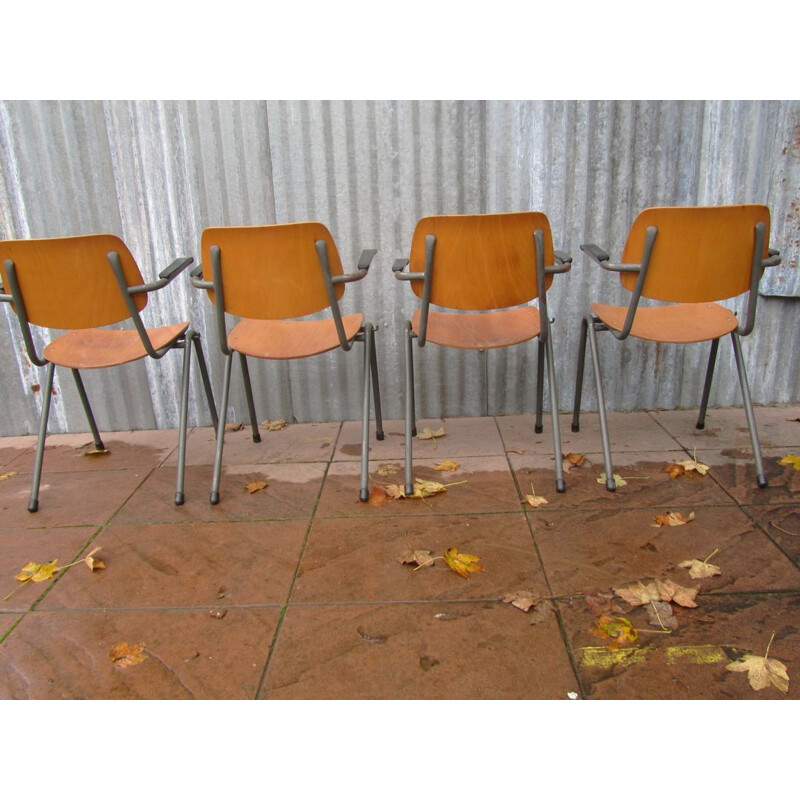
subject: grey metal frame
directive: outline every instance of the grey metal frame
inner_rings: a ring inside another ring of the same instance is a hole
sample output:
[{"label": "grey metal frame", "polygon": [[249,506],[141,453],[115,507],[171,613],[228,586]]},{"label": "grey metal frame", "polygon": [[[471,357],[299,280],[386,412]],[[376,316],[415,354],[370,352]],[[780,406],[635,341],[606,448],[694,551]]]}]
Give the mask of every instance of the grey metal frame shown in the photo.
[{"label": "grey metal frame", "polygon": [[[199,333],[190,327],[178,340],[158,350],[153,347],[133,298],[136,294],[154,292],[167,285],[192,263],[192,258],[177,258],[159,274],[159,281],[128,287],[119,255],[116,251],[109,251],[107,258],[129,312],[130,317],[148,356],[157,360],[173,349],[184,349],[179,418],[179,441],[175,504],[182,505],[185,501],[185,488],[184,483],[191,353],[193,344],[212,419],[216,425],[217,417],[210,380]],[[9,258],[5,262],[10,294],[5,294],[4,288],[0,286],[0,302],[12,302],[19,321],[23,338],[29,359],[34,365],[47,367],[42,393],[42,408],[28,511],[32,513],[39,509],[39,492],[55,368],[54,364],[38,354],[33,338],[25,304],[16,275],[16,265]],[[105,449],[79,370],[72,368],[71,372],[97,449]]]},{"label": "grey metal frame", "polygon": [[[630,299],[626,318],[621,331],[612,330],[590,311],[582,318],[573,410],[572,431],[578,433],[587,337],[589,342],[598,400],[599,418],[606,476],[606,489],[612,493],[616,488],[614,477],[597,341],[597,332],[608,331],[617,339],[623,341],[629,336],[641,296],[658,233],[657,226],[649,226],[646,233],[641,264],[627,264],[611,263],[609,255],[599,247],[591,244],[581,245],[581,250],[603,269],[615,272],[636,272],[638,276]],[[741,353],[740,338],[750,334],[754,327],[760,277],[764,268],[781,264],[778,250],[768,249],[768,259],[762,259],[765,240],[765,226],[760,222],[754,226],[754,246],[748,297],[745,309],[745,321],[730,333],[754,457],[758,487],[765,488],[767,483],[744,361]],[[720,338],[712,340],[696,428],[703,430]]]},{"label": "grey metal frame", "polygon": [[[544,266],[544,233],[538,228],[533,235],[537,275],[537,285],[541,328],[538,338],[537,364],[536,415],[535,429],[537,433],[542,432],[544,370],[547,366],[550,395],[550,409],[552,418],[557,492],[562,493],[566,491],[563,469],[562,447],[558,417],[558,404],[551,327],[554,320],[549,317],[545,284],[547,275],[566,273],[571,269],[572,257],[560,251],[554,251],[555,266],[549,267]],[[395,278],[401,281],[423,281],[418,334],[414,332],[410,321],[406,321],[404,334],[405,348],[405,457],[404,490],[407,495],[413,494],[413,448],[412,439],[417,435],[414,387],[413,342],[415,338],[420,349],[427,343],[427,331],[436,242],[436,237],[430,233],[425,240],[425,259],[423,272],[403,272],[409,262],[408,258],[397,259],[392,267]]]},{"label": "grey metal frame", "polygon": [[[365,323],[351,341],[347,340],[335,288],[339,284],[359,281],[366,277],[377,249],[364,249],[357,264],[357,272],[332,277],[326,241],[318,239],[315,244],[332,316],[341,349],[349,351],[355,341],[364,342],[361,475],[359,499],[365,503],[369,497],[369,479],[368,464],[369,448],[370,394],[372,394],[375,410],[376,438],[383,441],[384,437],[376,350],[374,344],[375,328],[372,323]],[[210,247],[212,274],[212,281],[202,279],[202,264],[191,271],[191,282],[194,288],[215,292],[215,315],[219,346],[225,358],[219,418],[216,422],[216,439],[215,458],[209,500],[212,505],[220,503],[220,487],[226,416],[229,398],[233,351],[229,348],[222,274],[222,254],[219,245]],[[253,442],[258,444],[261,440],[259,431],[249,370],[245,354],[238,353],[250,420]]]}]

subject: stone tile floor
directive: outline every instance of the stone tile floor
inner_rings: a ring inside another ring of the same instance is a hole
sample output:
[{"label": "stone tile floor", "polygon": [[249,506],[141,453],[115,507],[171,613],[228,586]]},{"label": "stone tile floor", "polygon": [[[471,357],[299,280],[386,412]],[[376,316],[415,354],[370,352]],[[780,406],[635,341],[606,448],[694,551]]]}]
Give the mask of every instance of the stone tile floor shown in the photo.
[{"label": "stone tile floor", "polygon": [[[568,472],[566,494],[555,493],[551,430],[535,435],[532,415],[419,421],[418,428],[445,426],[445,437],[415,442],[415,475],[453,484],[442,495],[374,504],[358,503],[359,423],[294,424],[252,443],[247,428],[227,434],[221,504],[208,505],[214,436],[207,428],[189,432],[185,506],[173,506],[176,431],[145,431],[104,435],[109,455],[86,457],[87,434],[49,436],[38,514],[26,512],[34,437],[0,439],[0,698],[201,699],[782,699],[800,697],[800,471],[777,463],[786,454],[800,455],[800,406],[756,408],[770,486],[757,489],[743,410],[711,409],[704,431],[694,429],[694,410],[610,414],[615,469],[628,483],[611,494],[597,480],[603,468],[597,415],[583,414],[581,433],[571,433],[569,415],[562,415],[563,452],[584,454],[588,462]],[[593,601],[619,587],[659,578],[698,588],[697,608],[674,607],[679,629],[664,634],[645,614],[617,597],[615,615],[629,619],[639,632],[635,642],[616,648],[593,632],[600,612]],[[746,653],[764,655],[771,639],[769,656],[784,662],[791,678],[787,695],[772,687],[755,692],[744,674],[724,667]],[[397,560],[409,546],[441,555],[448,547],[480,556],[484,571],[464,580],[441,560],[418,570]],[[400,483],[403,475],[378,476],[381,465],[403,464],[402,422],[387,422],[384,442],[371,441],[371,472],[376,484]],[[14,579],[24,564],[56,559],[60,565],[79,562],[47,582],[23,584]],[[500,598],[521,589],[549,602],[550,614],[523,613]],[[692,456],[711,467],[707,474],[670,478],[663,466]],[[111,649],[123,642],[142,645],[145,660],[124,668],[110,659]],[[694,581],[679,562],[710,557],[722,574]],[[697,515],[687,526],[656,528],[653,517],[673,511]],[[80,560],[96,546],[107,568],[91,572]],[[523,502],[531,490],[549,501],[535,510]],[[447,458],[461,464],[456,472],[437,472],[434,466]],[[268,488],[249,494],[244,485],[263,480]]]}]

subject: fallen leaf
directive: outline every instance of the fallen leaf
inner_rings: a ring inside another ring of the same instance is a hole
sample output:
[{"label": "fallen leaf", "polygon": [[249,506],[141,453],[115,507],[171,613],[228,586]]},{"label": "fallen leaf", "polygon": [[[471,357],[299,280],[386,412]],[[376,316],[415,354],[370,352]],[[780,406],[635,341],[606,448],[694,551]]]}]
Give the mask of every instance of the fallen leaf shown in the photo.
[{"label": "fallen leaf", "polygon": [[395,558],[400,564],[412,564],[421,567],[433,566],[435,562],[433,552],[429,550],[417,549],[409,549]]},{"label": "fallen leaf", "polygon": [[94,555],[102,549],[101,547],[96,547],[84,558],[84,562],[90,570],[94,571],[100,569],[105,569],[105,563],[99,559],[95,559]]},{"label": "fallen leaf", "polygon": [[565,472],[569,473],[573,468],[583,466],[587,461],[586,457],[581,454],[567,453],[563,458],[563,467]]},{"label": "fallen leaf", "polygon": [[523,455],[525,452],[525,450],[521,448],[509,448],[505,451],[508,453],[513,453]]},{"label": "fallen leaf", "polygon": [[647,607],[648,619],[651,625],[658,626],[663,630],[669,629],[672,630],[677,630],[679,626],[678,621],[673,612],[672,606],[669,602],[659,601],[652,601]]},{"label": "fallen leaf", "polygon": [[367,500],[367,504],[373,506],[381,506],[386,504],[390,499],[390,498],[387,492],[380,484],[376,484],[370,489],[369,496]]},{"label": "fallen leaf", "polygon": [[362,639],[367,642],[380,644],[385,642],[389,637],[385,635],[370,635],[366,633],[362,626],[357,627],[357,631]]},{"label": "fallen leaf", "polygon": [[[679,562],[678,566],[689,570],[689,576],[694,579],[697,579],[716,576],[722,573],[721,569],[715,565],[707,563],[708,559],[701,561],[697,559],[690,559]],[[708,558],[714,555],[719,550],[715,550]]]},{"label": "fallen leaf", "polygon": [[737,672],[744,671],[748,672],[748,679],[752,688],[757,691],[773,685],[784,693],[788,692],[789,677],[785,665],[776,659],[769,659],[754,655],[745,655],[740,659],[726,666],[727,670]]},{"label": "fallen leaf", "polygon": [[791,464],[795,471],[800,471],[800,456],[787,454],[786,456],[779,461],[779,465],[786,466]]},{"label": "fallen leaf", "polygon": [[638,639],[638,633],[635,627],[627,618],[603,614],[597,620],[594,627],[590,630],[593,634],[602,638],[611,639],[610,647],[614,648],[623,647],[631,644]]},{"label": "fallen leaf", "polygon": [[387,477],[394,474],[398,473],[400,470],[400,465],[395,463],[386,463],[379,466],[377,470],[377,475],[381,477]]},{"label": "fallen leaf", "polygon": [[661,600],[674,602],[681,606],[695,608],[697,605],[694,600],[700,590],[684,587],[668,579],[663,581],[659,580],[656,581],[660,595]]},{"label": "fallen leaf", "polygon": [[800,417],[796,417],[798,418],[787,418],[787,421],[792,421],[800,423]]},{"label": "fallen leaf", "polygon": [[685,459],[687,460],[677,461],[669,464],[662,469],[663,472],[667,472],[673,478],[693,472],[696,472],[703,477],[710,468],[710,467],[693,459]]},{"label": "fallen leaf", "polygon": [[124,668],[143,662],[149,657],[144,651],[147,645],[143,641],[134,645],[130,645],[126,642],[122,642],[111,649],[109,656],[117,667]]},{"label": "fallen leaf", "polygon": [[445,459],[445,460],[435,465],[434,468],[437,471],[457,471],[460,467],[460,463],[454,461],[450,459]]},{"label": "fallen leaf", "polygon": [[609,594],[598,593],[598,594],[585,596],[585,602],[588,608],[593,614],[598,615],[602,613],[618,612],[621,610],[614,601],[614,594]]},{"label": "fallen leaf", "polygon": [[269,431],[276,431],[285,428],[287,424],[285,420],[281,419],[277,419],[272,421],[268,420],[263,421],[260,426],[261,427]]},{"label": "fallen leaf", "polygon": [[227,613],[227,609],[209,609],[209,616],[214,619],[223,619]]},{"label": "fallen leaf", "polygon": [[268,483],[264,481],[253,481],[253,482],[246,484],[244,488],[251,494],[259,491],[268,487]]},{"label": "fallen leaf", "polygon": [[535,494],[532,489],[532,494],[525,495],[525,500],[531,507],[536,508],[549,503],[549,501],[543,497]]},{"label": "fallen leaf", "polygon": [[53,578],[56,572],[60,569],[57,565],[57,558],[51,562],[43,564],[32,562],[27,563],[16,577],[16,580],[21,581],[42,582]]},{"label": "fallen leaf", "polygon": [[[627,481],[626,481],[618,474],[614,473],[613,477],[616,487],[622,487],[627,485]],[[597,483],[604,484],[606,483],[606,473],[602,472],[600,476],[597,480]]]},{"label": "fallen leaf", "polygon": [[417,435],[416,439],[434,439],[442,437],[446,435],[444,427],[434,430],[428,427],[424,427]]},{"label": "fallen leaf", "polygon": [[532,612],[529,612],[531,626],[544,621],[552,615],[553,609],[552,605],[549,600],[543,600],[535,605]]},{"label": "fallen leaf", "polygon": [[18,474],[14,471],[9,471],[11,472],[7,472],[0,474],[0,480],[5,480]]},{"label": "fallen leaf", "polygon": [[654,517],[655,521],[655,527],[668,526],[672,527],[684,525],[694,520],[695,518],[695,512],[690,512],[689,517],[684,517],[682,513],[678,512],[669,512],[662,515],[657,515]]},{"label": "fallen leaf", "polygon": [[640,581],[635,584],[618,589],[614,589],[615,594],[633,606],[645,605],[661,599],[660,593],[655,581],[644,584]]},{"label": "fallen leaf", "polygon": [[108,449],[101,449],[95,448],[91,450],[87,450],[82,454],[88,457],[108,455],[111,453]]},{"label": "fallen leaf", "polygon": [[502,602],[509,603],[513,606],[527,613],[531,608],[542,600],[539,596],[528,590],[519,590],[514,592],[508,593],[501,597]]},{"label": "fallen leaf", "polygon": [[401,499],[406,497],[404,491],[404,487],[397,484],[389,484],[383,487],[389,499]]},{"label": "fallen leaf", "polygon": [[225,432],[233,432],[241,430],[243,427],[243,422],[238,422],[236,423],[230,423],[225,426]]},{"label": "fallen leaf", "polygon": [[450,548],[445,551],[444,557],[447,564],[451,569],[461,576],[468,579],[471,573],[483,572],[484,568],[477,564],[481,557],[458,552],[456,548]]}]

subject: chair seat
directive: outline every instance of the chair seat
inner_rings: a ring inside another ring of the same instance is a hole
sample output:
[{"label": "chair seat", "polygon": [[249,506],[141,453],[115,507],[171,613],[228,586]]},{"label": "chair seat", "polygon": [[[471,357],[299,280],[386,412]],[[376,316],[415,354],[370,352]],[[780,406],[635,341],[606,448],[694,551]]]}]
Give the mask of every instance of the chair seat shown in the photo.
[{"label": "chair seat", "polygon": [[[73,369],[94,369],[122,365],[142,358],[148,355],[137,332],[133,330],[77,329],[63,334],[48,344],[44,351],[45,358],[56,365]],[[157,350],[172,344],[190,327],[188,321],[162,327],[147,329],[153,347]]]},{"label": "chair seat", "polygon": [[[518,308],[493,312],[469,314],[463,313],[446,313],[429,310],[426,339],[438,345],[466,349],[490,349],[515,345],[529,340],[539,335],[541,328],[538,309],[531,305]],[[420,311],[416,310],[411,321],[413,331],[419,334]]]},{"label": "chair seat", "polygon": [[[656,342],[675,343],[691,343],[712,340],[732,332],[739,326],[739,320],[731,311],[716,303],[701,303],[697,304],[677,304],[660,307],[639,308],[636,312],[631,331],[631,336]],[[618,331],[623,328],[628,310],[627,306],[611,306],[592,303],[591,308],[598,318],[610,328]]]},{"label": "chair seat", "polygon": [[[282,360],[308,357],[332,350],[341,346],[333,318],[317,320],[268,320],[244,319],[233,328],[228,337],[228,346],[239,353],[257,358]],[[341,317],[347,341],[352,341],[362,327],[363,317],[360,313]]]}]

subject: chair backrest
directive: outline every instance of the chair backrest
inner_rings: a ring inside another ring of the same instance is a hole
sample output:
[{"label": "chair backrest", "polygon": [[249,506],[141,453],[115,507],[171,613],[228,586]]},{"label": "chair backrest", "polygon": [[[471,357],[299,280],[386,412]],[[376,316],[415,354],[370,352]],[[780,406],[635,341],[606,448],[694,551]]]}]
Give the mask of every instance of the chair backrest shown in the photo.
[{"label": "chair backrest", "polygon": [[[201,239],[203,278],[208,281],[213,280],[211,252],[213,246],[220,247],[222,285],[226,312],[242,317],[256,319],[285,319],[305,316],[328,308],[330,303],[315,242],[322,239],[326,243],[331,276],[342,275],[342,267],[337,248],[328,229],[318,221],[260,226],[209,228],[203,231]],[[338,283],[335,287],[337,299],[341,298],[345,286]],[[213,291],[208,291],[212,302],[216,302]]]},{"label": "chair backrest", "polygon": [[[0,270],[6,292],[10,292],[5,263],[9,259],[14,262],[16,274],[29,322],[46,328],[67,329],[102,327],[130,318],[129,312],[107,256],[109,252],[116,251],[119,255],[128,285],[133,286],[143,283],[139,268],[123,241],[112,234],[93,234],[80,236],[44,239],[0,241]],[[134,296],[136,306],[140,311],[147,303],[146,293]]]},{"label": "chair backrest", "polygon": [[[546,214],[539,212],[495,214],[431,216],[420,219],[413,234],[409,263],[409,272],[423,272],[425,267],[425,238],[432,233],[436,237],[430,299],[432,304],[459,310],[489,310],[521,305],[538,297],[534,232],[541,228],[544,238],[544,266],[552,266],[554,260],[551,230]],[[412,290],[422,298],[422,281],[411,281]],[[552,283],[552,275],[547,275],[546,288]]]},{"label": "chair backrest", "polygon": [[[622,263],[641,263],[646,230],[650,226],[656,226],[658,231],[642,293],[643,297],[670,302],[700,303],[721,300],[737,296],[749,290],[754,253],[756,223],[763,222],[765,226],[764,250],[760,257],[767,258],[770,229],[770,215],[767,206],[754,204],[710,207],[674,207],[648,208],[639,214],[632,225],[622,255]],[[633,273],[620,273],[622,285],[633,292],[637,276]]]}]

